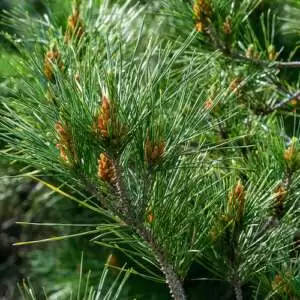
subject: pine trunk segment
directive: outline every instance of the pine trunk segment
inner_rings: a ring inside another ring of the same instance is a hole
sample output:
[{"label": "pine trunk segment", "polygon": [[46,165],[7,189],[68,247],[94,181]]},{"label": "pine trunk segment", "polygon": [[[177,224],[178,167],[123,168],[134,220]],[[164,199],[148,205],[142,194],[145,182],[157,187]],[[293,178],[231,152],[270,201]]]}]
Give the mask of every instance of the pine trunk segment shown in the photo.
[{"label": "pine trunk segment", "polygon": [[174,300],[187,300],[185,293],[182,282],[177,275],[172,265],[168,261],[158,245],[155,242],[154,238],[149,231],[144,228],[137,229],[138,235],[142,237],[145,242],[147,243],[156,259],[160,266],[161,270],[165,276],[167,285],[169,286],[170,293]]},{"label": "pine trunk segment", "polygon": [[237,283],[234,283],[234,290],[236,298],[236,300],[243,300],[243,296],[241,286],[239,282],[235,282]]}]

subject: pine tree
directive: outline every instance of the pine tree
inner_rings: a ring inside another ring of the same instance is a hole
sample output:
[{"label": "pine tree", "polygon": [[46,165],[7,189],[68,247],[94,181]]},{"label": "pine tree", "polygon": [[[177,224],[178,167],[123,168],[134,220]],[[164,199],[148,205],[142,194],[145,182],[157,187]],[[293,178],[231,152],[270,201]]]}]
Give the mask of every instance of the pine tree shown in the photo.
[{"label": "pine tree", "polygon": [[[300,295],[299,234],[300,149],[299,118],[300,83],[298,46],[280,42],[292,34],[299,40],[293,17],[277,17],[271,3],[263,1],[181,0],[151,1],[144,4],[131,1],[84,1],[74,0],[64,28],[60,27],[47,15],[42,19],[32,19],[18,11],[6,17],[6,21],[20,30],[17,38],[8,37],[22,55],[21,78],[16,78],[9,97],[4,97],[1,113],[1,137],[9,144],[3,154],[12,160],[21,162],[30,168],[27,175],[89,212],[78,225],[83,230],[64,234],[60,237],[44,239],[39,242],[68,238],[89,236],[93,244],[115,249],[127,256],[129,268],[118,266],[111,256],[107,265],[126,273],[118,289],[114,283],[104,297],[100,292],[104,285],[106,269],[98,287],[88,279],[82,289],[82,259],[78,289],[72,293],[79,299],[124,299],[121,292],[129,273],[137,274],[149,280],[164,283],[173,299],[297,299]],[[26,287],[23,298],[38,299]],[[39,241],[26,241],[18,245],[28,245]],[[296,7],[297,3],[289,2],[290,7]]]}]

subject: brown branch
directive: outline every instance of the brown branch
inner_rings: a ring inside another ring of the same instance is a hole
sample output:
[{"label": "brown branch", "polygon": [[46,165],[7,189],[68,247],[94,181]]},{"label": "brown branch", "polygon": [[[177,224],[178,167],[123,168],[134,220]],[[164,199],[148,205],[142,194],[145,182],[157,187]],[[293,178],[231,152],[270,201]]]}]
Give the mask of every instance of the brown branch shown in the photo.
[{"label": "brown branch", "polygon": [[236,299],[237,300],[243,300],[243,296],[241,286],[239,281],[236,281],[234,284],[234,288]]},{"label": "brown branch", "polygon": [[300,68],[300,61],[293,61],[289,62],[277,62],[276,61],[275,66],[280,69],[291,68]]},{"label": "brown branch", "polygon": [[279,69],[296,68],[300,68],[300,61],[283,62],[279,61],[274,61],[264,60],[247,57],[244,55],[237,52],[230,52],[226,51],[223,49],[221,49],[224,54],[233,58],[234,59],[245,61],[246,61],[255,65],[263,66],[268,67],[274,67]]},{"label": "brown branch", "polygon": [[298,100],[300,101],[300,91],[297,91],[297,92],[291,95],[285,99],[271,107],[262,111],[261,113],[264,115],[271,113],[280,108],[281,108],[287,104],[293,99]]},{"label": "brown branch", "polygon": [[160,249],[158,245],[157,245],[153,236],[147,229],[142,227],[142,228],[137,229],[137,233],[146,241],[157,261],[160,264],[161,270],[164,274],[166,279],[166,282],[170,290],[170,292],[174,300],[186,300],[186,297],[182,282],[178,277],[173,267],[168,261],[165,257],[165,255]]}]

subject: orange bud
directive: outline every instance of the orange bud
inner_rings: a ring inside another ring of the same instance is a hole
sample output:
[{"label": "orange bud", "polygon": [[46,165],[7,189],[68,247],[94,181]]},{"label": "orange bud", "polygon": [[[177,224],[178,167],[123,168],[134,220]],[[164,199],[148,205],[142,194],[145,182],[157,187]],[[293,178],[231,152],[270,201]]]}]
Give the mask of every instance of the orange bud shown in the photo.
[{"label": "orange bud", "polygon": [[290,100],[289,104],[294,107],[297,106],[298,102],[297,99],[293,99],[291,100]]},{"label": "orange bud", "polygon": [[268,54],[268,58],[269,60],[273,60],[277,59],[278,55],[278,52],[277,54],[274,46],[275,45],[270,45],[267,50]]},{"label": "orange bud", "polygon": [[94,123],[94,130],[98,133],[104,138],[107,138],[108,136],[108,128],[110,120],[110,114],[111,116],[110,109],[110,105],[109,101],[105,95],[103,95],[102,98],[102,102],[100,111],[97,117],[97,121],[95,125]]},{"label": "orange bud", "polygon": [[72,15],[68,17],[67,28],[65,34],[65,42],[69,42],[74,34],[75,37],[77,41],[78,40],[83,36],[84,32],[84,27],[83,22],[80,18],[80,14],[78,9],[75,9],[75,10]]},{"label": "orange bud", "polygon": [[213,106],[213,102],[211,98],[210,98],[204,103],[205,109],[210,110]]},{"label": "orange bud", "polygon": [[147,216],[147,219],[150,224],[153,222],[154,216],[151,211],[150,211]]},{"label": "orange bud", "polygon": [[292,143],[288,148],[284,150],[284,160],[287,161],[291,161],[296,151],[294,144]]},{"label": "orange bud", "polygon": [[61,56],[59,52],[56,50],[51,50],[46,53],[44,61],[44,74],[46,78],[50,81],[53,81],[54,77],[54,69],[53,65],[56,64],[58,65],[59,69],[63,70],[64,66],[61,60]]},{"label": "orange bud", "polygon": [[115,182],[116,178],[116,171],[115,166],[113,162],[109,157],[107,153],[101,153],[98,162],[98,175],[100,179],[111,184],[112,186]]},{"label": "orange bud", "polygon": [[236,78],[232,80],[229,86],[229,88],[233,93],[237,93],[239,91],[241,82],[242,82],[241,78]]},{"label": "orange bud", "polygon": [[231,213],[237,214],[237,221],[240,221],[242,218],[244,214],[245,200],[245,189],[241,181],[239,180],[233,191],[229,194],[228,206],[228,210],[230,214]]},{"label": "orange bud", "polygon": [[286,197],[287,191],[283,185],[284,184],[281,184],[276,188],[275,193],[275,197],[274,210],[274,214],[277,218],[281,218],[284,213],[284,202]]},{"label": "orange bud", "polygon": [[72,138],[66,127],[64,127],[62,123],[60,121],[56,122],[55,127],[58,137],[59,142],[58,142],[56,146],[59,150],[60,152],[60,156],[65,162],[70,163],[70,160],[73,160],[75,162],[78,160],[77,155],[75,151],[73,143]]},{"label": "orange bud", "polygon": [[231,27],[232,25],[231,19],[229,18],[227,18],[223,24],[223,29],[225,34],[227,35],[231,35],[232,31]]},{"label": "orange bud", "polygon": [[197,32],[199,32],[203,33],[205,30],[207,26],[207,24],[211,22],[210,20],[211,14],[211,6],[209,2],[209,0],[195,0],[194,4],[193,5],[193,11],[196,22],[195,27]]},{"label": "orange bud", "polygon": [[250,59],[255,57],[256,54],[255,47],[253,44],[250,44],[247,49],[245,55],[246,57]]},{"label": "orange bud", "polygon": [[197,32],[203,33],[205,29],[205,26],[203,22],[199,21],[197,21],[195,27]]},{"label": "orange bud", "polygon": [[196,0],[193,5],[193,10],[195,17],[199,18],[201,15],[201,6],[200,2],[202,1],[198,1]]},{"label": "orange bud", "polygon": [[149,165],[151,166],[158,162],[162,156],[164,152],[165,148],[165,143],[163,142],[161,142],[154,144],[150,141],[149,133],[147,131],[147,135],[144,147],[144,152],[145,162]]}]

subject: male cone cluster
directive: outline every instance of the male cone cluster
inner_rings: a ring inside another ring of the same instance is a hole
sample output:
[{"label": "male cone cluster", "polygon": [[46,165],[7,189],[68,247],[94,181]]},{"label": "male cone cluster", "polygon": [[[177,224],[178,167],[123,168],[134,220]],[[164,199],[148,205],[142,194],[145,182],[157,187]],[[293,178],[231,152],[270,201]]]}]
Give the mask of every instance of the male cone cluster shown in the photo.
[{"label": "male cone cluster", "polygon": [[212,12],[211,7],[209,0],[195,0],[194,3],[193,8],[194,16],[196,20],[196,22],[195,27],[197,32],[199,32],[204,33],[209,23],[210,25],[211,21],[211,16]]},{"label": "male cone cluster", "polygon": [[116,180],[116,171],[115,166],[113,160],[109,157],[107,153],[101,153],[99,158],[98,161],[98,175],[101,180],[108,183],[112,185],[114,185]]},{"label": "male cone cluster", "polygon": [[164,152],[165,148],[165,144],[162,140],[162,142],[158,142],[156,143],[151,141],[149,136],[149,132],[147,132],[146,141],[145,140],[144,151],[144,155],[145,161],[148,166],[152,166],[156,164],[161,158]]},{"label": "male cone cluster", "polygon": [[61,55],[58,50],[54,49],[53,49],[51,50],[50,50],[46,53],[44,61],[44,75],[49,81],[53,81],[54,79],[54,65],[57,65],[60,70],[63,70],[64,66],[61,57]]},{"label": "male cone cluster", "polygon": [[229,195],[228,204],[227,202],[227,207],[229,214],[233,214],[235,216],[235,220],[239,222],[241,221],[244,215],[245,199],[245,189],[240,180],[237,184],[231,193]]},{"label": "male cone cluster", "polygon": [[62,122],[58,121],[57,123],[56,121],[55,127],[58,137],[58,142],[56,146],[58,148],[60,152],[60,156],[66,163],[70,163],[72,161],[77,161],[77,157],[72,140],[72,138],[66,126],[63,125]]},{"label": "male cone cluster", "polygon": [[81,38],[84,34],[84,27],[83,22],[80,18],[80,12],[78,8],[76,8],[75,10],[74,8],[73,14],[69,16],[67,24],[67,28],[65,34],[64,40],[66,43],[70,41],[73,38],[77,41],[81,39]]}]

